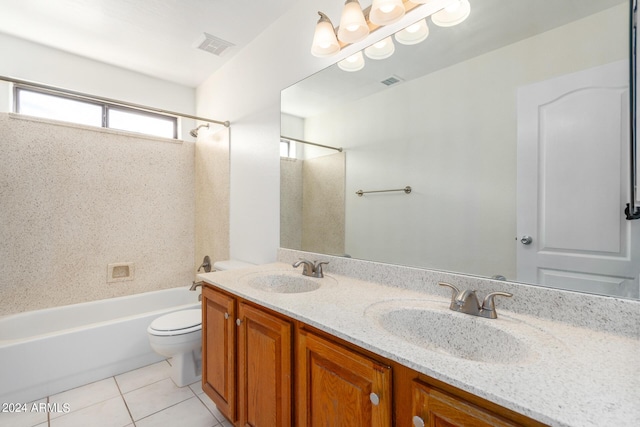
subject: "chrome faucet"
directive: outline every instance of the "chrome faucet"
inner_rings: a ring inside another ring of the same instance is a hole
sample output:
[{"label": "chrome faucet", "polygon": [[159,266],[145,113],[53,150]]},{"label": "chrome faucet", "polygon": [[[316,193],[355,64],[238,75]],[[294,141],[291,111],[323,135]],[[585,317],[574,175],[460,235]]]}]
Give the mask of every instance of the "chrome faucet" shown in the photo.
[{"label": "chrome faucet", "polygon": [[324,278],[322,265],[328,264],[328,262],[317,262],[319,261],[312,262],[304,259],[300,259],[300,260],[294,263],[293,266],[295,268],[300,267],[298,266],[303,265],[303,269],[302,274],[306,276],[314,277],[319,278]]},{"label": "chrome faucet", "polygon": [[461,291],[453,285],[443,282],[439,282],[438,285],[448,287],[452,289],[452,294],[450,306],[451,310],[467,314],[493,319],[497,319],[497,314],[495,308],[494,297],[499,296],[512,297],[512,293],[502,292],[493,292],[486,295],[481,305],[479,301],[475,290],[467,290]]}]

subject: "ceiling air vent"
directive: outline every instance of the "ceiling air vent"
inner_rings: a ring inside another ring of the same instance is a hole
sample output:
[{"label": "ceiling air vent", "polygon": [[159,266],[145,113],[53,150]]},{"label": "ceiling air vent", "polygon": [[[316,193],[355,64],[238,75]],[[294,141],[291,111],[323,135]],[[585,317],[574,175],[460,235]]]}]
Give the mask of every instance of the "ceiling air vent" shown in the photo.
[{"label": "ceiling air vent", "polygon": [[393,75],[381,81],[381,83],[387,85],[385,86],[390,86],[401,82],[404,80],[398,76],[394,75]]},{"label": "ceiling air vent", "polygon": [[199,39],[196,47],[200,49],[215,55],[220,56],[229,48],[235,46],[234,44],[220,38],[214,36],[205,32]]}]

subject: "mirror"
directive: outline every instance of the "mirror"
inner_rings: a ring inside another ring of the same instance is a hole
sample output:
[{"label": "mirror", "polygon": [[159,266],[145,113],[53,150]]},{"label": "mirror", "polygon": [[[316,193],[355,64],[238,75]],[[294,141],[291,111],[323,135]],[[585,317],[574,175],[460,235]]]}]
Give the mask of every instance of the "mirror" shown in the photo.
[{"label": "mirror", "polygon": [[419,44],[405,45],[394,39],[395,51],[388,59],[375,60],[365,57],[365,68],[349,73],[334,65],[282,91],[282,135],[344,149],[343,153],[293,141],[281,143],[298,149],[292,161],[285,149],[281,162],[281,247],[316,252],[628,298],[639,298],[640,248],[640,221],[626,221],[624,209],[629,200],[629,1],[612,0],[555,1],[551,0],[471,0],[471,15],[455,27],[438,27],[427,17],[430,35]]}]

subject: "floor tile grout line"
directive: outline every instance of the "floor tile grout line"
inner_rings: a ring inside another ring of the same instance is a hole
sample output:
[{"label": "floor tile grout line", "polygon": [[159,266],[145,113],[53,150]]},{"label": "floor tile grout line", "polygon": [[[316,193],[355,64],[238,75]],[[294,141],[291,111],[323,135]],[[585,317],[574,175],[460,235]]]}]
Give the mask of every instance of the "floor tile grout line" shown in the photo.
[{"label": "floor tile grout line", "polygon": [[[188,400],[193,398],[194,396],[197,397],[193,391],[194,390],[191,390],[194,395],[183,400],[170,405],[150,414],[143,417],[138,420],[134,420],[134,424],[136,421],[140,421],[165,410],[172,407],[185,402]],[[215,417],[214,415],[214,419],[218,419]]]},{"label": "floor tile grout line", "polygon": [[[196,398],[204,405],[207,410],[213,417],[217,422],[217,425],[213,427],[221,426],[223,426],[222,425],[224,421],[219,420],[216,416],[209,408],[200,396],[199,394],[196,394]],[[204,394],[203,392],[202,395],[206,396],[205,392]]]},{"label": "floor tile grout line", "polygon": [[117,388],[124,403],[132,423],[134,427],[136,425],[131,412],[127,403],[127,402],[115,376],[113,378]]}]

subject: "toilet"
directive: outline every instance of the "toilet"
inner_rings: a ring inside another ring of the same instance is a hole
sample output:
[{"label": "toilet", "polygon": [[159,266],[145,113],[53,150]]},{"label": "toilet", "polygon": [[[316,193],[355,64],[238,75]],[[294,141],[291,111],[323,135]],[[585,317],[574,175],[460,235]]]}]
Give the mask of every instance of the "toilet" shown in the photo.
[{"label": "toilet", "polygon": [[[202,314],[201,309],[188,309],[167,314],[155,319],[147,329],[150,345],[156,353],[171,359],[171,378],[179,388],[193,383],[201,379],[202,354],[201,350],[202,340]],[[226,260],[213,263],[214,271],[222,271],[249,267],[255,265],[246,262],[235,260]]]}]

